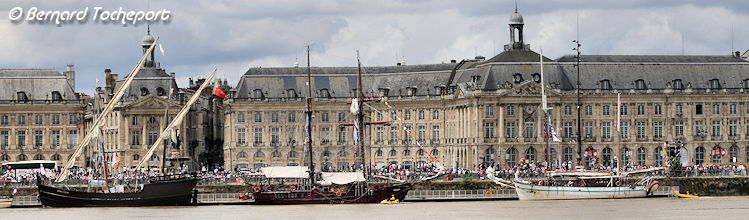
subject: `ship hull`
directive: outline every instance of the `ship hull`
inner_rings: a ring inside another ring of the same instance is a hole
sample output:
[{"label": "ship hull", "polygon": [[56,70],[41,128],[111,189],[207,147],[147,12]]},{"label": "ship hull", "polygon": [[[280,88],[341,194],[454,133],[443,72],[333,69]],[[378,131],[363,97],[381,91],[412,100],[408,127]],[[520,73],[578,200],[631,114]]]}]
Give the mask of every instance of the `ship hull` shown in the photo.
[{"label": "ship hull", "polygon": [[394,197],[402,202],[412,187],[411,183],[398,185],[386,186],[371,190],[366,193],[358,193],[354,191],[342,192],[325,192],[315,189],[308,191],[301,191],[293,192],[289,191],[267,192],[256,192],[252,194],[255,200],[255,204],[266,205],[308,204],[341,204],[364,203],[379,203],[384,200]]},{"label": "ship hull", "polygon": [[606,187],[587,187],[565,186],[542,186],[513,181],[519,200],[559,200],[582,199],[599,199],[622,198],[639,198],[646,197],[648,193],[648,186],[638,186],[640,185],[630,186]]},{"label": "ship hull", "polygon": [[38,184],[39,194],[39,198],[43,206],[60,207],[125,207],[148,206],[167,206],[190,205],[193,194],[193,190],[197,183],[197,179],[193,177],[162,181],[157,181],[152,183],[144,184],[143,189],[136,192],[114,193],[83,192],[74,190],[70,190],[42,184]]}]

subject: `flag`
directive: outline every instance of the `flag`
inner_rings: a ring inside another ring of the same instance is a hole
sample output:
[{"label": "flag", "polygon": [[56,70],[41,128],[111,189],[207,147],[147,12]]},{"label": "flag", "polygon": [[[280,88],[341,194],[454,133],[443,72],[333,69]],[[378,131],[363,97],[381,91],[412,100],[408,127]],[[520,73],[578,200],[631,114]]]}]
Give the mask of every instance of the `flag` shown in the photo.
[{"label": "flag", "polygon": [[170,96],[173,95],[174,91],[174,88],[172,87],[170,87],[170,93],[169,94]]},{"label": "flag", "polygon": [[165,56],[165,54],[164,50],[161,43],[160,45],[159,43],[159,48],[162,55],[163,56]]},{"label": "flag", "polygon": [[96,81],[97,87],[100,83],[100,81],[98,77],[96,77]]},{"label": "flag", "polygon": [[40,163],[40,172],[39,170],[40,174],[45,175],[46,175],[46,172],[44,168],[42,163]]},{"label": "flag", "polygon": [[17,195],[17,191],[18,193],[17,188],[14,188],[13,191],[12,195],[15,195],[13,196]]},{"label": "flag", "polygon": [[358,146],[358,128],[359,130],[358,122],[356,121],[354,121],[354,142],[355,146]]},{"label": "flag", "polygon": [[550,117],[548,118],[549,124],[548,122],[550,129],[550,131],[553,143],[554,142],[561,142],[561,141],[556,135],[556,133],[552,123],[551,122]]},{"label": "flag", "polygon": [[117,155],[114,155],[112,159],[112,167],[116,169],[120,168],[119,167],[119,157],[118,159]]},{"label": "flag", "polygon": [[227,99],[227,97],[223,91],[222,91],[220,87],[219,81],[217,78],[215,81],[213,94],[224,99]]}]

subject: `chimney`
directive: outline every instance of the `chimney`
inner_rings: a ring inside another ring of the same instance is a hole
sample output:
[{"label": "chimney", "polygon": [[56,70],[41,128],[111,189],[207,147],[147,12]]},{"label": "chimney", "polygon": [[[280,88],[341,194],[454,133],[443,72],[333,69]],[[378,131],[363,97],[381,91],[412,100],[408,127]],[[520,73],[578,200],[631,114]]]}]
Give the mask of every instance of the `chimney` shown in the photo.
[{"label": "chimney", "polygon": [[67,64],[67,69],[63,74],[65,77],[67,82],[72,88],[75,92],[75,73],[74,66],[73,64],[69,64],[68,66]]}]

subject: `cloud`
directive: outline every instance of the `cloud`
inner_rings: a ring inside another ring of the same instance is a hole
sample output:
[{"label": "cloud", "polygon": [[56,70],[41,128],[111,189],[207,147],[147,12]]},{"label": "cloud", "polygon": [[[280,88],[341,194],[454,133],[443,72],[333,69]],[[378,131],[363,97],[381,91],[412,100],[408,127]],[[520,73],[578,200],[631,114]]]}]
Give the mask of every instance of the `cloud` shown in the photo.
[{"label": "cloud", "polygon": [[[177,72],[179,86],[187,87],[187,78],[207,75],[214,66],[219,68],[219,78],[227,78],[234,85],[249,66],[293,66],[295,61],[303,67],[306,63],[304,45],[311,44],[312,66],[356,66],[356,50],[360,51],[362,62],[365,66],[391,65],[404,58],[408,64],[430,64],[470,58],[479,55],[489,58],[500,52],[509,39],[508,19],[515,6],[513,1],[480,0],[465,2],[443,0],[429,1],[386,0],[382,1],[357,0],[353,1],[324,0],[316,1],[287,0],[231,1],[226,0],[212,1],[151,1],[86,1],[65,0],[48,2],[30,1],[3,1],[0,5],[0,15],[6,16],[11,8],[18,6],[26,8],[35,6],[45,10],[79,10],[85,7],[123,8],[128,10],[167,9],[173,12],[172,22],[152,24],[151,29],[166,49],[166,56],[157,55],[157,59],[168,72]],[[749,6],[742,1],[600,1],[586,0],[552,1],[529,0],[519,1],[518,6],[525,19],[525,41],[535,50],[542,46],[546,56],[553,59],[572,52],[572,41],[577,35],[576,20],[579,15],[580,37],[584,54],[681,54],[683,36],[684,54],[728,55],[731,50],[731,30],[733,25],[733,49],[742,51],[749,47],[749,30],[742,25],[749,22]],[[129,72],[141,53],[140,42],[147,28],[143,25],[124,25],[93,23],[64,25],[13,23],[3,18],[0,25],[0,68],[53,68],[63,71],[66,64],[76,64],[78,91],[93,93],[94,77],[103,78],[103,69],[108,68],[122,75]]]}]

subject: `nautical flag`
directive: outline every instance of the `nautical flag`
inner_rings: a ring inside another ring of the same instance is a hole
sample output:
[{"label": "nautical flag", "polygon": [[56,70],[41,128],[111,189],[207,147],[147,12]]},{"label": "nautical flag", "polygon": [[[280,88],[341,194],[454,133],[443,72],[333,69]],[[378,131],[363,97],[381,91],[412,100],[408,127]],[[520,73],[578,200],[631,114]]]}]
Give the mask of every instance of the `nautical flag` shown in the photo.
[{"label": "nautical flag", "polygon": [[305,118],[305,144],[310,142],[309,125],[309,121],[310,119],[308,114]]},{"label": "nautical flag", "polygon": [[163,56],[165,56],[165,54],[164,50],[161,43],[160,45],[159,43],[159,48],[162,55]]},{"label": "nautical flag", "polygon": [[169,94],[170,96],[173,95],[174,91],[174,88],[172,87],[170,87],[170,93]]},{"label": "nautical flag", "polygon": [[97,87],[100,83],[100,81],[98,77],[96,77],[96,81]]},{"label": "nautical flag", "polygon": [[552,140],[552,141],[557,142],[561,142],[561,141],[556,135],[556,133],[552,123],[551,122],[550,117],[548,117],[548,122],[550,129]]},{"label": "nautical flag", "polygon": [[14,188],[13,191],[12,195],[15,195],[13,196],[17,195],[17,191],[18,193],[17,188]]},{"label": "nautical flag", "polygon": [[227,99],[227,97],[223,91],[221,90],[219,82],[219,79],[216,79],[215,81],[213,94],[224,99]]}]

